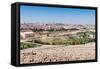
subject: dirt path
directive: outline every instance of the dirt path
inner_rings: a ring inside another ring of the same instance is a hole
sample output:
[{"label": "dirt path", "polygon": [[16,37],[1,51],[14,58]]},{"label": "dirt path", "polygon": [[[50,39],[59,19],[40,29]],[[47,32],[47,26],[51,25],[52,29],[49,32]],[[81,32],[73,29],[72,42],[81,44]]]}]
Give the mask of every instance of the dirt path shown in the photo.
[{"label": "dirt path", "polygon": [[20,58],[21,64],[28,63],[39,63],[50,62],[65,61],[69,61],[84,60],[90,60],[95,59],[95,43],[87,43],[89,44],[81,45],[77,45],[71,46],[73,45],[67,46],[59,46],[61,45],[57,46],[59,45],[55,46],[49,45],[44,45],[40,47],[32,48],[25,49],[21,50],[20,55],[21,53],[21,58],[20,56],[21,60]]}]

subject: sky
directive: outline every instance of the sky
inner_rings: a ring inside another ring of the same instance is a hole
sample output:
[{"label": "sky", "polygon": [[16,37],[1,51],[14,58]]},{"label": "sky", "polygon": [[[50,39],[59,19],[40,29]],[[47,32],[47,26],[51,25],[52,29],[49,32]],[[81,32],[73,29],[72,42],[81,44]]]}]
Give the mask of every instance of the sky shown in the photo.
[{"label": "sky", "polygon": [[95,24],[95,10],[91,9],[84,9],[70,8],[64,8],[50,7],[32,6],[21,5],[20,8],[20,23],[57,23],[72,24]]}]

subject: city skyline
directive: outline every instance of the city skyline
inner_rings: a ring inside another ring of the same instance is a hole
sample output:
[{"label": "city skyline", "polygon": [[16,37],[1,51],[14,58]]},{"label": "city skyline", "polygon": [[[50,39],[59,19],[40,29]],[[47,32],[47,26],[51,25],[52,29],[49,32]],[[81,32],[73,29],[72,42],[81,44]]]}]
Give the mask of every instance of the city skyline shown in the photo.
[{"label": "city skyline", "polygon": [[22,6],[24,5],[20,6],[20,17],[21,21],[19,22],[24,23],[57,23],[72,24],[95,24],[95,10],[91,9],[83,9],[69,8],[63,8],[49,7],[34,6]]}]

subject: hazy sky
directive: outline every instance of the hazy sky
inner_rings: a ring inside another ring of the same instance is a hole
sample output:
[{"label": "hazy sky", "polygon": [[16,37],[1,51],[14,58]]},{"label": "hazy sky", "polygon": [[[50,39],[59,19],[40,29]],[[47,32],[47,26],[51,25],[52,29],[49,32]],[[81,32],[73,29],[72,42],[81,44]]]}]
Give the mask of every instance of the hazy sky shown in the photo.
[{"label": "hazy sky", "polygon": [[51,22],[56,23],[63,23],[78,24],[95,24],[95,10],[91,9],[87,10],[89,9],[82,9],[68,8],[63,8],[49,7],[45,7],[37,6],[39,7],[35,6],[29,6],[21,5],[20,8],[20,17],[21,23],[25,23],[23,22],[28,23],[33,23],[37,22],[42,23],[53,23]]}]

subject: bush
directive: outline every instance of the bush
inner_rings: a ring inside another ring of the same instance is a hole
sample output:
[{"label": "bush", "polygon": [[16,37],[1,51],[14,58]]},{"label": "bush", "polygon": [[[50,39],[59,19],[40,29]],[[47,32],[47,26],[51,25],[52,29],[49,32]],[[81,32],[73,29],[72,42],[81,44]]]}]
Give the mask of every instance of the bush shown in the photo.
[{"label": "bush", "polygon": [[27,43],[22,43],[21,41],[20,45],[20,49],[32,48],[39,46],[37,44]]}]

